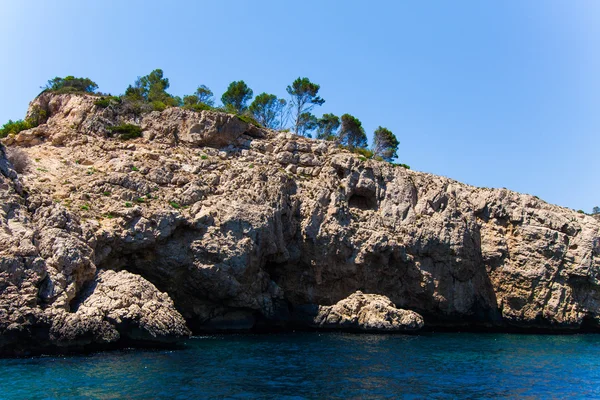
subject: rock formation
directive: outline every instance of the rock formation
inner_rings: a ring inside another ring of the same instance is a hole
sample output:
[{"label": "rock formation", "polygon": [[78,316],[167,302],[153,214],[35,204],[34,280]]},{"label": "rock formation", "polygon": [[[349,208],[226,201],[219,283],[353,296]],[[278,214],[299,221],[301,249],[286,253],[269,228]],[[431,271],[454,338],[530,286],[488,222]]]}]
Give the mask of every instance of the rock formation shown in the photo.
[{"label": "rock formation", "polygon": [[[394,306],[421,314],[427,327],[472,327],[502,329],[598,330],[600,326],[600,222],[595,218],[504,189],[475,188],[449,179],[359,157],[333,144],[252,126],[229,114],[173,108],[141,115],[121,104],[96,105],[96,96],[42,93],[29,107],[47,111],[47,123],[2,140],[7,147],[25,152],[30,166],[17,174],[2,149],[0,163],[0,352],[11,353],[77,348],[130,341],[158,342],[175,340],[193,331],[307,326],[306,309],[316,318],[320,307],[333,305],[357,291],[389,297]],[[143,128],[143,137],[125,142],[109,128],[126,122]]]},{"label": "rock formation", "polygon": [[420,315],[412,311],[397,309],[389,298],[380,295],[364,294],[359,291],[331,306],[321,306],[317,315],[313,321],[314,327],[330,329],[350,329],[377,332],[391,332],[416,331],[422,328],[424,324],[423,319]]}]

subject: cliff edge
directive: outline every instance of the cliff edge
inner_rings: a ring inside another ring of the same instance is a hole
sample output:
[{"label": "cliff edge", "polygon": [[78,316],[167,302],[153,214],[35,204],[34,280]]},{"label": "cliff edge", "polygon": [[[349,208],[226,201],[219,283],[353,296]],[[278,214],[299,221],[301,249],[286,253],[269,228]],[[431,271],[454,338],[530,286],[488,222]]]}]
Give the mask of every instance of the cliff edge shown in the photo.
[{"label": "cliff edge", "polygon": [[[387,297],[396,307],[418,313],[427,327],[600,331],[600,220],[510,190],[477,188],[453,180],[363,158],[339,148],[335,144],[255,127],[230,114],[174,108],[142,114],[115,104],[100,107],[95,96],[43,93],[31,103],[30,110],[44,110],[48,118],[44,124],[3,139],[0,163],[0,352],[7,355],[140,344],[171,343],[194,332],[318,326],[318,310],[331,306],[358,291]],[[141,127],[142,137],[126,141],[117,133],[124,123]],[[29,161],[15,170],[13,163]]]}]

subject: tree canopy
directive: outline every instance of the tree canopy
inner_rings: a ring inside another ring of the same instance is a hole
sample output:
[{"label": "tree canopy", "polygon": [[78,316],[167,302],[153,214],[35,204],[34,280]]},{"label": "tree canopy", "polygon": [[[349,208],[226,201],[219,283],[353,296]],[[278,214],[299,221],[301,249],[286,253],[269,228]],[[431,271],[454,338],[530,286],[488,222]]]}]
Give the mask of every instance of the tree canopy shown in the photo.
[{"label": "tree canopy", "polygon": [[242,79],[241,81],[237,81],[231,82],[226,91],[222,96],[221,100],[226,109],[233,112],[239,113],[243,113],[248,108],[247,103],[253,97],[253,92]]},{"label": "tree canopy", "polygon": [[327,113],[329,114],[323,114],[323,116],[317,120],[317,139],[333,140],[336,138],[337,130],[340,125],[340,118],[333,114]]},{"label": "tree canopy", "polygon": [[284,118],[284,113],[287,102],[283,99],[278,99],[274,94],[260,93],[254,100],[249,107],[249,110],[257,121],[264,126],[271,129],[276,129],[281,127],[285,123]]},{"label": "tree canopy", "polygon": [[384,160],[390,162],[397,157],[397,151],[399,144],[399,142],[396,137],[389,129],[380,126],[374,131],[373,145],[372,150],[375,156],[379,156]]},{"label": "tree canopy", "polygon": [[311,132],[317,128],[317,119],[314,115],[309,112],[305,112],[300,114],[297,120],[298,120],[299,124],[297,126],[298,131],[297,134],[303,136],[308,137],[312,137]]},{"label": "tree canopy", "polygon": [[600,214],[600,207],[596,206],[594,208],[593,206],[592,214]]},{"label": "tree canopy", "polygon": [[347,146],[351,151],[355,148],[367,148],[367,136],[360,120],[357,118],[349,114],[344,114],[341,118],[341,127],[338,135],[340,144]]},{"label": "tree canopy", "polygon": [[89,78],[77,78],[73,76],[68,76],[64,78],[56,77],[48,81],[44,89],[48,90],[67,93],[70,92],[79,92],[94,93],[98,89],[98,85]]},{"label": "tree canopy", "polygon": [[211,107],[214,106],[213,92],[205,85],[200,85],[192,95],[184,96],[183,101],[185,105],[196,105],[203,104]]},{"label": "tree canopy", "polygon": [[315,105],[321,105],[326,101],[317,95],[321,85],[313,83],[306,77],[302,78],[298,77],[291,85],[287,86],[286,90],[291,97],[291,105],[294,110],[294,130],[296,134],[300,134],[308,132],[316,128],[308,129],[308,127],[302,127],[302,123],[312,123],[312,118],[307,118],[307,114],[313,109]]},{"label": "tree canopy", "polygon": [[156,102],[169,106],[176,106],[181,105],[182,101],[177,97],[172,96],[166,92],[170,85],[168,78],[165,78],[162,69],[155,69],[148,75],[142,77],[138,77],[133,86],[131,85],[126,89],[125,96],[131,100],[135,101]]}]

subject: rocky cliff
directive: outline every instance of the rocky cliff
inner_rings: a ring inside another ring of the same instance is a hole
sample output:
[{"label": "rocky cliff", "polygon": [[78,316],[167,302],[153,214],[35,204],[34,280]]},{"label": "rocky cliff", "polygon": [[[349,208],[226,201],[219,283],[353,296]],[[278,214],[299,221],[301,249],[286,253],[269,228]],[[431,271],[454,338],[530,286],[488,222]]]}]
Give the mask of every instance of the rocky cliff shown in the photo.
[{"label": "rocky cliff", "polygon": [[[172,108],[143,115],[118,103],[102,108],[94,96],[42,94],[32,102],[30,110],[45,110],[49,118],[44,124],[3,140],[6,147],[0,154],[0,351],[8,354],[170,342],[199,331],[319,326],[318,312],[358,291],[388,297],[393,305],[421,315],[426,327],[573,330],[600,330],[600,222],[594,218],[543,202],[535,197],[505,190],[476,188],[449,179],[361,158],[330,143],[258,128],[228,114]],[[132,123],[143,128],[143,137],[124,142],[111,126]],[[22,162],[26,157],[30,164],[17,173],[9,160]]]}]

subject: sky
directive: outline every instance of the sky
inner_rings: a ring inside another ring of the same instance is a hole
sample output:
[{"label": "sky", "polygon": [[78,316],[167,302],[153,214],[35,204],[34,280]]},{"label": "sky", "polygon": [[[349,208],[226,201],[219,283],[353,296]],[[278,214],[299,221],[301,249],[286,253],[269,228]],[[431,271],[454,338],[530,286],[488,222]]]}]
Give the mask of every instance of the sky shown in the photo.
[{"label": "sky", "polygon": [[210,87],[218,99],[231,81],[244,80],[256,93],[267,92],[286,98],[285,87],[301,76],[321,85],[320,95],[327,101],[313,113],[351,114],[360,119],[371,140],[373,131],[380,125],[392,130],[400,141],[398,162],[409,164],[415,170],[446,176],[472,185],[509,189],[538,196],[551,203],[589,212],[600,203],[599,167],[600,129],[600,3],[594,0],[416,1],[256,1],[51,0],[0,0],[0,123],[23,118],[28,104],[51,77],[72,75],[92,78],[104,93],[121,94],[136,78],[160,67],[171,82],[169,93],[181,96],[192,93],[201,83]]}]

